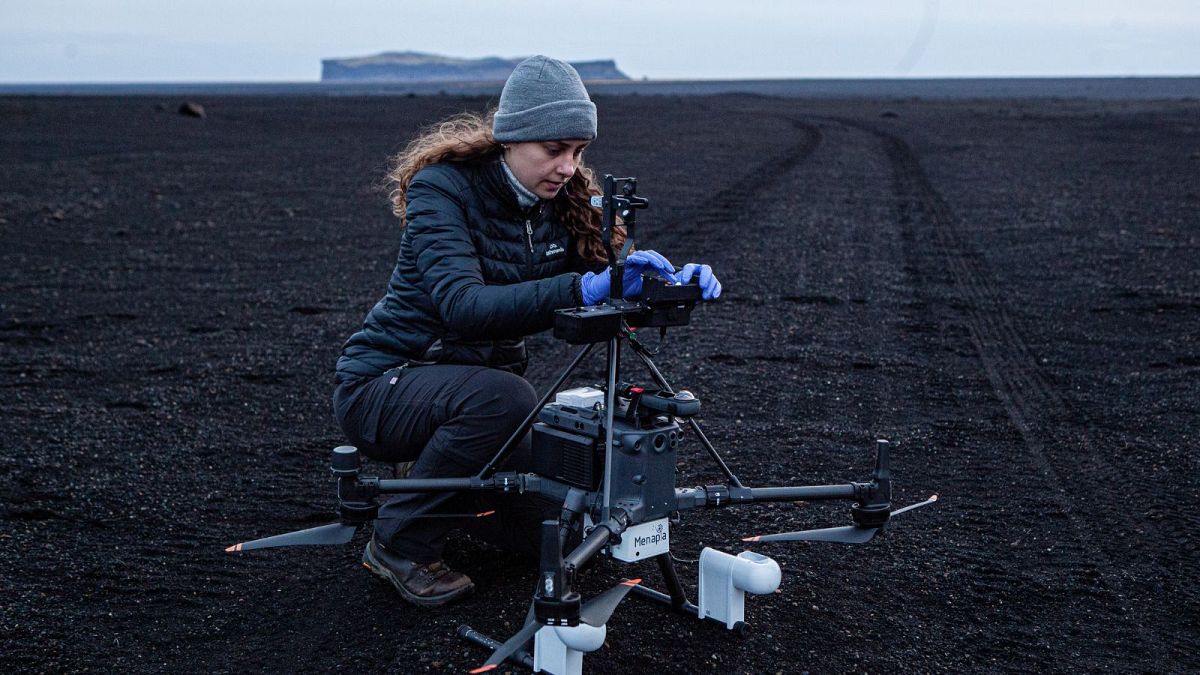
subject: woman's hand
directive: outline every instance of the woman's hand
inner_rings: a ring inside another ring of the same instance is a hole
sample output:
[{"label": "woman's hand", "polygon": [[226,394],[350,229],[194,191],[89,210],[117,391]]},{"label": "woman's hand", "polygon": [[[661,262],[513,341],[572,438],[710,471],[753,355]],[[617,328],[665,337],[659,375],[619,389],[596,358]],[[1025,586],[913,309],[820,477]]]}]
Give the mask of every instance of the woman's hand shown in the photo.
[{"label": "woman's hand", "polygon": [[703,300],[711,300],[719,297],[722,287],[719,281],[712,272],[711,267],[707,265],[694,263],[687,263],[679,272],[674,275],[673,280],[679,284],[687,284],[698,273]]},{"label": "woman's hand", "polygon": [[[664,280],[676,282],[675,268],[665,257],[652,250],[643,251],[639,250],[629,255],[626,259],[623,276],[623,298],[630,299],[639,296],[642,291],[642,274],[648,272],[657,272]],[[584,274],[580,281],[584,305],[595,305],[611,295],[610,268],[598,274],[590,272]]]}]

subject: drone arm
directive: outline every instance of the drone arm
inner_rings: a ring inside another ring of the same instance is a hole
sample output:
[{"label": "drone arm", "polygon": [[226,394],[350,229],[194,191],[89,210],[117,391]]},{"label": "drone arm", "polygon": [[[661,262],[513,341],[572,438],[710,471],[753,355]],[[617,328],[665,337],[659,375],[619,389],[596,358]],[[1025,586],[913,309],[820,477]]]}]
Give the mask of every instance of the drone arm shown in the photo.
[{"label": "drone arm", "polygon": [[775,487],[745,488],[740,490],[734,489],[730,492],[749,492],[749,498],[740,501],[766,502],[787,501],[810,501],[848,499],[855,500],[861,498],[865,484],[848,483],[850,484],[815,486]]},{"label": "drone arm", "polygon": [[593,528],[579,545],[574,548],[564,559],[564,568],[572,574],[603,549],[613,538],[617,537],[626,530],[629,524],[629,518],[622,509],[613,509],[611,517],[607,523],[600,524]]},{"label": "drone arm", "polygon": [[[381,479],[366,477],[360,478],[360,484],[368,489],[374,487],[376,494],[452,492],[502,489],[499,475],[493,478],[483,479],[476,477],[448,478],[421,478]],[[514,480],[513,487],[517,487]]]},{"label": "drone arm", "polygon": [[477,491],[514,492],[538,494],[560,501],[566,498],[571,488],[563,483],[534,474],[510,472],[501,472],[487,478],[481,478],[477,476],[456,478],[422,478],[382,479],[371,477],[357,477],[355,484],[356,496],[369,498],[379,494],[420,493],[439,493]]},{"label": "drone arm", "polygon": [[676,490],[677,509],[682,510],[700,507],[715,507],[739,503],[795,501],[855,500],[856,522],[879,520],[878,514],[882,514],[882,521],[886,521],[891,499],[890,448],[888,441],[880,439],[876,444],[876,463],[871,482],[855,482],[834,485],[769,487],[749,488],[736,484],[732,487],[721,485],[714,485]]},{"label": "drone arm", "polygon": [[564,558],[564,567],[573,571],[578,569],[602,550],[614,534],[606,527],[601,526],[593,529],[588,535],[569,555]]},{"label": "drone arm", "polygon": [[862,501],[872,493],[872,483],[849,483],[834,485],[769,487],[752,488],[748,487],[730,487],[723,485],[700,486],[693,488],[676,488],[676,500],[678,511],[701,507],[719,507],[728,505],[761,502],[844,500]]}]

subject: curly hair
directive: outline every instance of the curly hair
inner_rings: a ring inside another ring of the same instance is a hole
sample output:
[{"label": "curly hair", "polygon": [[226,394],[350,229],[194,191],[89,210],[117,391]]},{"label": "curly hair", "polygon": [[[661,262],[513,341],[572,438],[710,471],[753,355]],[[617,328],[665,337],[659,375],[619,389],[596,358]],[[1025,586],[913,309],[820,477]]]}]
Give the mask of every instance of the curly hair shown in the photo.
[{"label": "curly hair", "polygon": [[[405,225],[406,211],[406,191],[416,173],[428,165],[444,162],[472,162],[485,161],[502,155],[502,145],[492,137],[494,109],[481,116],[470,112],[460,113],[423,129],[400,153],[391,159],[391,167],[385,181],[394,213]],[[602,190],[591,169],[580,162],[575,173],[552,200],[554,212],[575,239],[577,252],[582,259],[592,262],[607,263],[607,256],[603,245],[601,212],[590,204],[590,196],[602,194]],[[613,248],[619,248],[625,240],[624,227],[617,226],[613,233]]]}]

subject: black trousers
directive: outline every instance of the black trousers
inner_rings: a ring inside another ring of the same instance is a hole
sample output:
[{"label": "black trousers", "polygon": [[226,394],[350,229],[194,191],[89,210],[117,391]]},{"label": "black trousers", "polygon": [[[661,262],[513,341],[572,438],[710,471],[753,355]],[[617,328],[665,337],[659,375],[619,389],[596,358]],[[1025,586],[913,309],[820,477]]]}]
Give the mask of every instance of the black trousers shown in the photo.
[{"label": "black trousers", "polygon": [[[490,460],[535,406],[538,399],[532,387],[523,377],[483,366],[429,365],[393,369],[376,378],[364,378],[341,383],[334,392],[334,413],[348,439],[369,459],[386,462],[415,462],[409,477],[418,478],[473,476]],[[537,557],[540,547],[540,521],[558,517],[561,506],[535,496],[476,493],[457,494],[447,501],[439,494],[418,493],[395,495],[380,508],[374,534],[384,544],[403,557],[423,563],[441,559],[446,536],[454,529],[464,530],[504,549]],[[528,433],[500,469],[522,471],[529,469],[530,450]],[[412,518],[421,515],[479,513],[494,509],[495,515],[479,518]]]}]

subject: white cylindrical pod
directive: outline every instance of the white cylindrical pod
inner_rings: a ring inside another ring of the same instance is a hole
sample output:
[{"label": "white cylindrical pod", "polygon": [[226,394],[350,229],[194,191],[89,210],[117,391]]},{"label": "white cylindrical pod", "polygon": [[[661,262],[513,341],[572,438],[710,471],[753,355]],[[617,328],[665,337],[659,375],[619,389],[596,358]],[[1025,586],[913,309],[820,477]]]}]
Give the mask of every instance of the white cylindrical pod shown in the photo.
[{"label": "white cylindrical pod", "polygon": [[746,592],[757,594],[768,594],[777,589],[781,580],[781,571],[777,563],[769,557],[748,551],[735,556],[706,547],[702,551],[700,556],[698,609],[701,618],[709,618],[725,624],[730,630],[744,621],[744,596]]},{"label": "white cylindrical pod", "polygon": [[749,551],[744,551],[738,555],[732,566],[733,583],[736,588],[753,594],[762,595],[774,592],[779,587],[781,580],[781,570],[777,562],[766,556]]},{"label": "white cylindrical pod", "polygon": [[590,652],[600,648],[606,639],[606,626],[595,627],[582,622],[573,627],[565,626],[556,626],[554,629],[559,639],[570,649],[582,652]]}]

